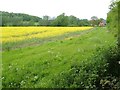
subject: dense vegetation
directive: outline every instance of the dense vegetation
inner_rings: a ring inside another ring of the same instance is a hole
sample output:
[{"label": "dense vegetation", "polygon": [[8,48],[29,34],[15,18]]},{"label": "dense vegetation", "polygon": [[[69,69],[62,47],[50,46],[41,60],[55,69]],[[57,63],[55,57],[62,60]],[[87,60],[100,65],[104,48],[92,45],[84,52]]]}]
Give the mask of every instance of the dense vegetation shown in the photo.
[{"label": "dense vegetation", "polygon": [[107,15],[107,21],[108,25],[107,25],[109,30],[115,33],[118,33],[118,7],[116,2],[112,2],[112,3],[109,8],[110,8],[110,10],[108,14]]},{"label": "dense vegetation", "polygon": [[66,16],[65,13],[60,14],[60,15],[55,18],[51,18],[48,16],[47,15],[42,17],[42,18],[36,16],[26,15],[28,14],[14,13],[10,13],[1,11],[0,14],[1,12],[2,18],[2,26],[92,26],[90,25],[94,26],[98,26],[101,21],[105,19],[100,18],[99,20],[96,16],[91,17],[91,20],[85,19],[80,19],[72,15],[70,16]]},{"label": "dense vegetation", "polygon": [[108,84],[105,86],[106,88],[109,87],[109,89],[113,89],[113,88],[117,90],[118,89],[120,88],[120,57],[119,59],[120,55],[120,38],[119,40],[120,34],[119,32],[120,28],[120,22],[119,24],[120,18],[120,10],[119,12],[120,8],[120,0],[119,2],[113,1],[110,6],[110,12],[109,10],[107,18],[107,22],[108,26],[107,24],[108,30],[109,30],[111,34],[112,32],[115,38],[116,36],[117,42],[116,40],[116,45],[109,48],[109,50],[107,50],[105,54],[104,54],[108,64],[107,71],[106,75],[101,76],[105,79],[104,80],[108,81]]},{"label": "dense vegetation", "polygon": [[43,19],[36,16],[27,15],[27,14],[14,13],[2,12],[3,11],[0,12],[2,16],[2,26],[21,26],[25,25],[23,26],[33,25],[37,25],[37,23],[41,20]]}]

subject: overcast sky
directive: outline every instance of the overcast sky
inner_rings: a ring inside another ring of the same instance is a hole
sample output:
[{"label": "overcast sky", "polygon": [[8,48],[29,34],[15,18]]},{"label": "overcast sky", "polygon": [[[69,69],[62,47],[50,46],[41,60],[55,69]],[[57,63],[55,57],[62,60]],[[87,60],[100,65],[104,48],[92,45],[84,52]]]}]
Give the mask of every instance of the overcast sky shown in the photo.
[{"label": "overcast sky", "polygon": [[43,15],[47,15],[51,17],[55,17],[63,13],[65,13],[67,15],[73,15],[81,19],[90,19],[92,15],[93,16],[97,16],[98,18],[102,18],[106,19],[107,15],[108,10],[109,11],[108,7],[111,1],[112,0],[1,0],[0,5],[0,11],[5,11],[17,13],[24,13],[36,16],[42,17]]}]

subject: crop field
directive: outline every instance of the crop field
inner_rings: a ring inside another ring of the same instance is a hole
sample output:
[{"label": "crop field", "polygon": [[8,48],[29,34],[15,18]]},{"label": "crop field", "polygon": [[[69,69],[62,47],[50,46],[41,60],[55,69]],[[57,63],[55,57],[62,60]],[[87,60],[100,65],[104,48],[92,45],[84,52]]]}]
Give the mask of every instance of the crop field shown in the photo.
[{"label": "crop field", "polygon": [[[95,78],[97,78],[98,71],[96,70],[103,70],[102,67],[103,67],[105,62],[104,59],[96,58],[95,57],[99,56],[103,50],[99,49],[103,46],[106,50],[109,46],[115,45],[116,39],[107,29],[106,27],[94,27],[96,28],[90,27],[3,27],[2,30],[2,63],[3,70],[2,71],[2,85],[3,87],[7,87],[34,88],[52,88],[63,87],[67,88],[72,87],[86,87],[89,83],[93,82]],[[79,73],[75,73],[79,70],[75,71],[77,66],[81,67],[80,68]]]},{"label": "crop field", "polygon": [[[22,45],[24,40],[24,42],[28,41],[32,42],[36,41],[35,42],[41,39],[46,38],[57,36],[61,36],[60,35],[72,32],[87,30],[93,28],[91,27],[3,27],[2,30],[2,40],[1,40],[3,44],[3,50],[4,48],[4,47],[9,48],[11,47],[7,45],[11,43],[13,43],[15,45],[16,42],[22,42]],[[20,44],[19,45],[20,47]]]},{"label": "crop field", "polygon": [[4,27],[6,28],[2,28],[2,41],[3,43],[12,42],[20,41],[32,38],[42,38],[55,36],[64,34],[65,33],[73,32],[78,31],[91,29],[93,27]]}]

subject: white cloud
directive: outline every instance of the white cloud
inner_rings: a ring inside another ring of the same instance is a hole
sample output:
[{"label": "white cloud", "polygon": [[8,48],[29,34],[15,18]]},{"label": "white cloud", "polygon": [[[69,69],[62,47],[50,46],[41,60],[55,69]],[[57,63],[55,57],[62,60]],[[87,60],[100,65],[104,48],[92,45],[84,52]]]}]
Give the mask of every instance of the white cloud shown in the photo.
[{"label": "white cloud", "polygon": [[1,11],[5,11],[19,13],[24,13],[37,16],[42,17],[44,15],[48,15],[52,17],[52,16],[56,16],[64,12],[65,13],[67,14],[65,15],[73,15],[79,18],[85,18],[90,19],[91,16],[95,16],[94,15],[99,17],[100,18],[106,18],[106,15],[108,11],[108,7],[110,3],[111,0],[5,0],[1,1],[0,5],[0,9]]}]

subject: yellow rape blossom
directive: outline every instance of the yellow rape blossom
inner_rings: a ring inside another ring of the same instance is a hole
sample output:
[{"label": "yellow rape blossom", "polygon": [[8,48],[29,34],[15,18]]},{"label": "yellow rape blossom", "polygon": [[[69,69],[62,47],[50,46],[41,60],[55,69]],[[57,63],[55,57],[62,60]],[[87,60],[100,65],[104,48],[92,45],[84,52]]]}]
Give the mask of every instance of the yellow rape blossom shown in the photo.
[{"label": "yellow rape blossom", "polygon": [[2,43],[11,42],[21,41],[24,40],[34,38],[40,38],[51,37],[64,34],[66,33],[78,31],[91,29],[93,27],[0,27],[1,30],[2,28]]}]

